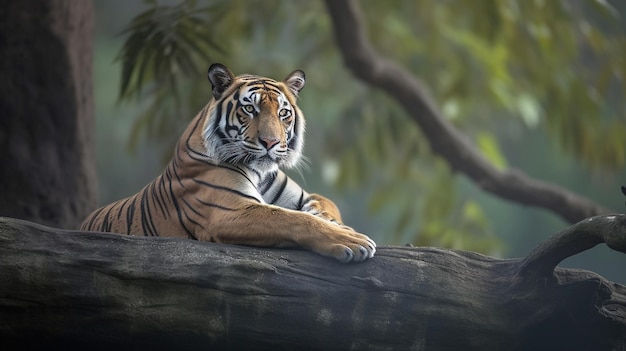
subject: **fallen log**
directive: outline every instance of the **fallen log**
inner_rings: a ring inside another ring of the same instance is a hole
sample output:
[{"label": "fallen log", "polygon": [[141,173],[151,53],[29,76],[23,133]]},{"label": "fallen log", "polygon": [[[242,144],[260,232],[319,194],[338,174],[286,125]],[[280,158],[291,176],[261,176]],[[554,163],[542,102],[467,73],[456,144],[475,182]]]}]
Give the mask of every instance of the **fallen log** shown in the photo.
[{"label": "fallen log", "polygon": [[14,219],[0,217],[0,349],[11,350],[16,344],[21,349],[133,349],[151,347],[158,349],[341,350],[626,350],[626,287],[611,282],[592,272],[554,267],[564,258],[604,242],[615,250],[626,252],[626,215],[607,215],[586,219],[553,236],[523,259],[495,259],[475,253],[428,247],[380,247],[373,259],[357,264],[342,264],[306,251],[245,247],[167,238],[149,238],[62,230]]}]

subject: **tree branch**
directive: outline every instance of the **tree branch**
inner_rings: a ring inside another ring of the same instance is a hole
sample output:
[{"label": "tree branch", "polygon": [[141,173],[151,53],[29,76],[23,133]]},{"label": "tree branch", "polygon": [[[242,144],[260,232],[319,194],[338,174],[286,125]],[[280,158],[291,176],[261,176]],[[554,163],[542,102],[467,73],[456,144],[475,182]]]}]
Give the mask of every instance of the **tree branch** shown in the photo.
[{"label": "tree branch", "polygon": [[[591,272],[558,268],[549,272],[550,279],[535,275],[520,276],[526,261],[521,259],[496,259],[473,253],[435,248],[381,247],[373,259],[359,264],[342,264],[306,251],[271,249],[226,245],[183,239],[126,236],[108,233],[66,231],[8,218],[0,218],[0,343],[6,349],[45,349],[136,350],[140,349],[223,350],[389,350],[622,350],[626,349],[626,287],[611,282]],[[573,225],[568,235],[578,236],[580,230],[621,238],[621,249],[626,239],[626,215],[616,215],[611,226],[609,217]],[[561,249],[548,243],[543,251],[548,255]],[[573,241],[560,245],[570,252]],[[537,255],[539,262],[547,256]]]},{"label": "tree branch", "polygon": [[468,176],[481,188],[503,198],[526,205],[541,207],[553,211],[567,221],[573,223],[592,216],[612,212],[590,200],[561,187],[531,178],[522,172],[517,170],[499,171],[485,159],[472,143],[443,118],[436,104],[425,86],[409,72],[398,65],[382,57],[375,51],[367,38],[365,25],[357,2],[352,0],[325,0],[334,28],[336,40],[346,65],[356,77],[386,92],[402,106],[410,117],[421,128],[433,151],[446,159],[452,169]]},{"label": "tree branch", "polygon": [[552,277],[554,268],[564,259],[591,248],[601,243],[605,243],[612,249],[626,254],[626,215],[604,215],[586,219],[571,226],[556,234],[535,248],[524,260],[520,267],[518,275],[527,279],[533,279],[548,278]]}]

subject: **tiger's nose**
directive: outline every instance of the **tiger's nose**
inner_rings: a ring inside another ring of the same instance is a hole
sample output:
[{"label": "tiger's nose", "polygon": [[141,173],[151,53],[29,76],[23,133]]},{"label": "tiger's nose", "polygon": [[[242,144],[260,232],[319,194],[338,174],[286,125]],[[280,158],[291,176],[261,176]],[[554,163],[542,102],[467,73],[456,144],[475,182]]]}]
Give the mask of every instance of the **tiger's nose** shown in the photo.
[{"label": "tiger's nose", "polygon": [[260,137],[259,139],[261,144],[268,150],[270,149],[279,142],[279,139],[278,138],[270,137]]}]

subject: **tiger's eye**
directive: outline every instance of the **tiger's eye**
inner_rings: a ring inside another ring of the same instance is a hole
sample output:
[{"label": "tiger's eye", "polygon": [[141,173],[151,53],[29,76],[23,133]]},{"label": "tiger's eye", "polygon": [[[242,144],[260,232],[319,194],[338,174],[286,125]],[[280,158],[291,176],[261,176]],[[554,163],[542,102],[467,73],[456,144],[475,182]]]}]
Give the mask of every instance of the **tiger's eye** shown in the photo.
[{"label": "tiger's eye", "polygon": [[290,115],[290,111],[286,109],[281,109],[279,112],[279,116],[283,118],[288,117]]},{"label": "tiger's eye", "polygon": [[254,106],[250,105],[246,105],[243,107],[244,109],[247,113],[253,113],[255,110]]}]

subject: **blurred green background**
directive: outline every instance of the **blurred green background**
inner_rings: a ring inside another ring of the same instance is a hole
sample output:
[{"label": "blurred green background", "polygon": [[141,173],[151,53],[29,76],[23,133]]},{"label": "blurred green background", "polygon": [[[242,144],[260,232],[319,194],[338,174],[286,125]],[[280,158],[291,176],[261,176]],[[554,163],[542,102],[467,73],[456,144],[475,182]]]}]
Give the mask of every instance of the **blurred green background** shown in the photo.
[{"label": "blurred green background", "polygon": [[[97,125],[97,162],[102,205],[135,193],[162,171],[182,130],[212,96],[205,72],[212,62],[225,63],[235,74],[250,73],[281,79],[296,68],[305,70],[308,82],[298,101],[308,121],[305,150],[309,166],[289,174],[307,190],[323,194],[338,203],[347,224],[372,237],[379,245],[431,245],[476,251],[498,257],[524,257],[534,246],[569,224],[547,210],[527,207],[489,195],[463,176],[451,174],[445,162],[431,153],[418,128],[388,96],[356,80],[344,66],[333,38],[331,23],[322,1],[152,1],[96,0],[96,26],[94,76]],[[361,1],[372,41],[380,52],[403,65],[429,87],[446,118],[470,138],[496,167],[521,169],[531,176],[566,187],[616,211],[624,212],[624,199],[618,187],[626,182],[626,115],[624,84],[626,69],[626,4],[618,1],[372,1]],[[602,245],[562,262],[563,266],[592,270],[616,282],[626,283],[625,257]],[[141,61],[141,54],[168,57],[175,57],[165,65],[148,64],[143,78],[131,75],[121,94],[123,62]],[[143,21],[134,21],[135,28],[150,28],[154,35],[141,38],[122,48],[133,32],[124,32],[138,15],[144,14]],[[176,38],[163,38],[162,33],[178,33],[196,44],[176,47]]]}]

